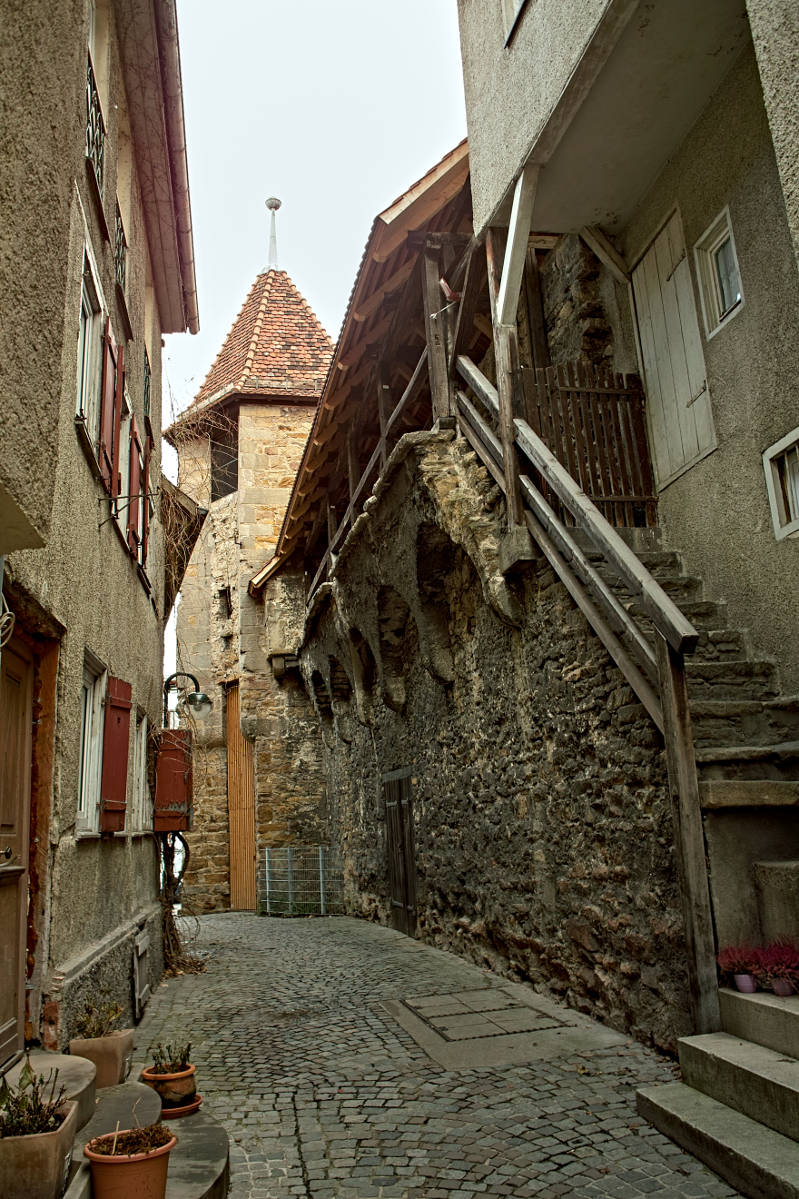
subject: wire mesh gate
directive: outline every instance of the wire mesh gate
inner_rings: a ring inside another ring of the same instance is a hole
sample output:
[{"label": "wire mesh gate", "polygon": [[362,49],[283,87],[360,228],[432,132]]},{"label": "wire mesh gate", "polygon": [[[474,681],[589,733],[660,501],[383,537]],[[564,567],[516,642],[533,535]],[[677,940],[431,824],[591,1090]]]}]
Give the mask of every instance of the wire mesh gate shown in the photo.
[{"label": "wire mesh gate", "polygon": [[258,912],[263,915],[278,916],[331,915],[344,914],[342,871],[336,854],[325,846],[304,846],[300,847],[268,847],[263,850],[259,863],[258,892]]}]

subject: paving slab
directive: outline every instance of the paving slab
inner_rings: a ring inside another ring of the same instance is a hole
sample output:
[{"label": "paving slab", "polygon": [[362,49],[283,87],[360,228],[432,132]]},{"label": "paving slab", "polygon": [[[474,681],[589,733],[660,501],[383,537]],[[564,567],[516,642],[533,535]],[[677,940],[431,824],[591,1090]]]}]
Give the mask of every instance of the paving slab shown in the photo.
[{"label": "paving slab", "polygon": [[[199,1091],[231,1137],[231,1199],[455,1199],[536,1195],[536,1199],[657,1196],[661,1199],[727,1199],[738,1192],[640,1118],[634,1105],[637,1086],[671,1083],[678,1073],[672,1062],[521,985],[389,929],[348,918],[280,919],[233,913],[204,916],[194,923],[193,951],[206,955],[207,973],[168,980],[155,992],[138,1033],[139,1047],[183,1037],[192,1041]],[[461,1016],[486,1035],[447,1040],[440,1022]],[[542,1024],[508,1031],[502,1019]]]}]

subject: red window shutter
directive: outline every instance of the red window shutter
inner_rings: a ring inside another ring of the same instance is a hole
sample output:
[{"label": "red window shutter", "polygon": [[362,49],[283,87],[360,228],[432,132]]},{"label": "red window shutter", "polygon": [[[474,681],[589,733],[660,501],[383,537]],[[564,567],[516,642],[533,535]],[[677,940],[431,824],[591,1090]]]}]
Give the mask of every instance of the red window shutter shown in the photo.
[{"label": "red window shutter", "polygon": [[114,433],[117,386],[117,349],[111,332],[110,318],[107,318],[103,337],[103,368],[98,452],[98,460],[104,485],[109,494],[113,492],[115,466],[114,461]]},{"label": "red window shutter", "polygon": [[145,498],[143,506],[143,527],[141,531],[141,554],[140,559],[142,566],[146,565],[149,535],[149,527],[152,507],[149,496],[150,486],[150,463],[153,441],[151,434],[148,429],[146,436],[143,459],[143,473],[141,481],[141,490]]},{"label": "red window shutter", "polygon": [[119,462],[121,418],[125,381],[124,354],[124,348],[121,344],[117,349],[116,373],[115,382],[115,396],[113,418],[112,456],[112,481],[111,492],[112,498],[116,498],[120,493]]},{"label": "red window shutter", "polygon": [[138,549],[140,538],[139,522],[140,496],[142,482],[141,471],[141,444],[135,418],[131,418],[130,457],[128,495],[127,543],[132,553],[138,557]]},{"label": "red window shutter", "polygon": [[192,735],[189,729],[163,729],[160,733],[157,759],[153,825],[154,832],[185,831],[191,830],[193,813],[192,746]]},{"label": "red window shutter", "polygon": [[127,777],[132,686],[120,679],[108,676],[104,728],[101,787],[100,832],[114,832],[124,830],[125,820]]}]

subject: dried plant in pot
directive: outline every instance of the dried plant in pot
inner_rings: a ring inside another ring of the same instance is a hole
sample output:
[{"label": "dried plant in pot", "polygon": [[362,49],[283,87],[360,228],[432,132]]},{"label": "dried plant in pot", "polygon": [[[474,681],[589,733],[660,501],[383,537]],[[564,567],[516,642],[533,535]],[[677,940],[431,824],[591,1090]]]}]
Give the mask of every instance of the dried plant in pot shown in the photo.
[{"label": "dried plant in pot", "polygon": [[59,1199],[65,1188],[71,1162],[73,1142],[77,1132],[78,1103],[66,1099],[65,1087],[58,1085],[58,1070],[36,1076],[28,1057],[16,1085],[12,1087],[4,1076],[0,1081],[0,1196],[24,1196],[28,1199]]},{"label": "dried plant in pot", "polygon": [[165,1045],[159,1043],[151,1049],[154,1064],[142,1070],[141,1081],[155,1090],[161,1099],[163,1119],[173,1118],[189,1114],[199,1108],[203,1097],[196,1094],[195,1066],[190,1063],[191,1044],[173,1043]]},{"label": "dried plant in pot", "polygon": [[178,1140],[162,1123],[143,1127],[113,1132],[94,1138],[83,1149],[90,1163],[93,1199],[165,1199],[170,1152]]},{"label": "dried plant in pot", "polygon": [[86,1058],[96,1066],[96,1088],[113,1086],[125,1081],[130,1070],[134,1040],[133,1028],[121,1029],[115,1028],[123,1013],[122,1006],[105,997],[97,1002],[90,999],[76,1019],[76,1030],[79,1035],[69,1041],[70,1055]]},{"label": "dried plant in pot", "polygon": [[760,968],[761,950],[749,944],[727,946],[721,949],[717,956],[717,963],[722,974],[731,977],[737,990],[743,993],[754,993],[757,989]]},{"label": "dried plant in pot", "polygon": [[799,982],[799,945],[788,939],[782,939],[771,943],[761,950],[758,972],[758,981],[770,987],[775,995],[786,997],[794,993]]}]

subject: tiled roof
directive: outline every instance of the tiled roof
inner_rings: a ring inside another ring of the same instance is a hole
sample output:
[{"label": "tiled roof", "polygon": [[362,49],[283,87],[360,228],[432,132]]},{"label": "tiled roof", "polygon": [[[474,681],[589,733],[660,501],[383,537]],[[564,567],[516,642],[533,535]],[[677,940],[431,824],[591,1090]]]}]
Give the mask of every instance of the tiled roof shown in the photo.
[{"label": "tiled roof", "polygon": [[269,269],[257,277],[228,335],[194,401],[198,403],[222,394],[264,392],[315,398],[321,393],[333,351],[333,345],[328,335],[285,271]]}]

